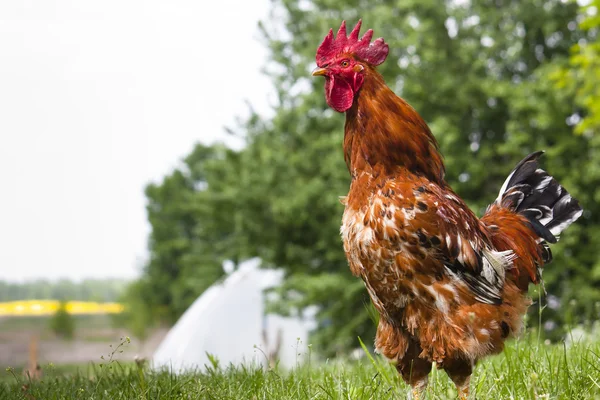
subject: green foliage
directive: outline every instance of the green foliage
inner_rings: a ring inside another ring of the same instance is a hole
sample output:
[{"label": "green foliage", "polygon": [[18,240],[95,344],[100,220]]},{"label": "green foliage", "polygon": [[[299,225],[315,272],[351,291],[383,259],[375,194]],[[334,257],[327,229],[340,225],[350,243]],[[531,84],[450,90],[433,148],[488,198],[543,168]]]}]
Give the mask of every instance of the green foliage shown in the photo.
[{"label": "green foliage", "polygon": [[600,293],[597,288],[600,284],[600,259],[596,250],[600,244],[600,141],[600,39],[598,35],[600,28],[600,1],[594,0],[588,5],[582,8],[579,27],[585,36],[572,46],[570,58],[562,63],[548,66],[547,69],[550,80],[545,84],[558,91],[557,99],[563,104],[571,105],[571,114],[567,120],[575,134],[570,136],[553,138],[551,152],[556,155],[556,163],[551,168],[566,169],[572,172],[566,177],[562,178],[565,184],[578,198],[585,208],[584,219],[579,222],[565,234],[560,251],[567,254],[560,269],[548,268],[547,281],[550,282],[549,291],[562,297],[564,306],[557,310],[548,311],[558,320],[562,319],[571,324],[583,321],[592,321],[600,317]]},{"label": "green foliage", "polygon": [[127,306],[122,313],[112,315],[112,321],[115,326],[122,327],[126,327],[131,333],[134,336],[142,342],[146,340],[155,322],[150,309],[145,302],[144,281],[140,280],[130,284],[120,301]]},{"label": "green foliage", "polygon": [[582,12],[585,16],[580,24],[580,28],[589,33],[589,38],[578,43],[572,47],[572,53],[567,67],[557,70],[553,76],[559,89],[575,93],[577,104],[581,107],[578,124],[575,129],[577,133],[597,136],[600,131],[600,86],[600,41],[598,34],[600,27],[600,1],[596,0],[583,8]]},{"label": "green foliage", "polygon": [[[107,362],[102,369],[92,365],[63,377],[59,367],[43,366],[44,380],[31,382],[11,369],[0,371],[0,399],[108,399],[112,400],[139,399],[278,399],[285,400],[310,399],[315,400],[336,399],[391,399],[406,398],[409,388],[399,381],[394,367],[384,360],[363,358],[359,361],[308,365],[289,371],[274,369],[267,370],[255,367],[209,366],[201,370],[175,375],[166,371],[152,371],[136,365]],[[470,385],[477,399],[593,399],[600,397],[600,358],[600,348],[597,343],[589,346],[577,345],[566,348],[562,346],[548,346],[522,341],[511,344],[502,355],[486,360],[477,366]],[[433,369],[424,399],[456,399],[456,390],[444,372]]]},{"label": "green foliage", "polygon": [[146,189],[148,218],[152,228],[149,244],[151,254],[150,259],[144,270],[142,279],[129,287],[124,299],[128,302],[132,313],[145,322],[148,316],[155,322],[172,324],[203,291],[223,276],[222,262],[226,259],[238,260],[232,244],[235,231],[233,218],[235,214],[238,172],[236,165],[238,154],[234,151],[221,146],[206,146],[198,144],[184,161],[182,166],[164,178],[160,184],[150,184]]},{"label": "green foliage", "polygon": [[357,347],[356,335],[370,342],[375,330],[368,298],[361,282],[350,275],[338,232],[343,208],[337,198],[347,193],[350,178],[341,153],[344,116],[326,107],[321,79],[311,79],[315,50],[330,27],[337,28],[343,18],[353,24],[359,17],[391,46],[388,60],[379,68],[390,87],[412,104],[431,126],[445,156],[448,183],[480,214],[495,196],[507,174],[522,157],[535,150],[547,149],[543,164],[587,209],[583,218],[566,232],[560,244],[554,247],[555,261],[544,272],[547,292],[560,297],[558,308],[542,313],[562,327],[568,310],[571,324],[598,318],[600,260],[595,249],[600,247],[600,161],[594,149],[599,136],[575,134],[574,106],[582,94],[566,85],[557,89],[555,75],[563,68],[569,68],[570,49],[578,43],[592,43],[596,30],[578,28],[578,6],[575,2],[487,0],[472,2],[444,2],[432,0],[275,0],[271,19],[259,25],[272,55],[267,68],[278,94],[275,116],[267,120],[254,114],[241,129],[247,144],[240,152],[217,146],[197,145],[181,167],[147,190],[149,219],[152,226],[151,257],[137,291],[155,319],[172,323],[201,292],[222,276],[221,261],[260,256],[266,265],[285,268],[286,279],[274,308],[282,312],[316,303],[320,308],[314,342],[327,355]]},{"label": "green foliage", "polygon": [[[560,325],[572,299],[576,299],[575,323],[598,316],[594,303],[600,300],[600,295],[595,289],[599,282],[592,267],[597,259],[596,252],[586,251],[587,244],[595,240],[586,230],[594,224],[596,203],[585,196],[586,189],[595,181],[582,183],[583,169],[592,165],[583,162],[589,155],[589,139],[574,134],[568,118],[573,112],[574,94],[557,91],[548,75],[558,66],[566,65],[571,47],[587,34],[577,28],[577,4],[558,2],[510,2],[484,1],[459,4],[448,2],[442,7],[438,1],[364,1],[340,2],[323,0],[310,2],[282,1],[277,15],[289,35],[279,35],[273,25],[263,25],[274,60],[282,68],[273,69],[281,100],[276,117],[257,134],[251,135],[246,153],[270,152],[274,157],[250,168],[260,171],[276,170],[278,178],[273,197],[264,201],[282,214],[281,230],[274,242],[265,241],[262,257],[286,268],[289,273],[285,288],[304,294],[304,302],[322,305],[321,326],[313,339],[329,352],[356,344],[350,332],[360,333],[365,339],[373,336],[373,326],[367,315],[365,291],[350,278],[337,234],[342,208],[335,200],[346,193],[349,180],[341,154],[343,116],[333,113],[325,106],[321,80],[310,80],[307,75],[314,63],[315,48],[330,27],[337,28],[342,18],[354,23],[358,17],[391,45],[388,60],[379,68],[389,85],[412,104],[427,121],[440,142],[448,172],[447,180],[468,203],[481,214],[494,197],[511,168],[526,154],[539,149],[547,149],[544,166],[577,197],[588,211],[582,221],[567,231],[561,245],[554,248],[555,262],[546,271],[546,287],[549,292],[562,297],[561,307],[548,315]],[[277,257],[269,257],[269,249],[280,249]],[[302,85],[309,88],[296,94]]]},{"label": "green foliage", "polygon": [[49,320],[50,327],[53,333],[60,337],[64,339],[72,339],[74,335],[75,329],[75,323],[74,319],[67,311],[67,303],[63,300],[59,305],[59,307],[53,316]]}]

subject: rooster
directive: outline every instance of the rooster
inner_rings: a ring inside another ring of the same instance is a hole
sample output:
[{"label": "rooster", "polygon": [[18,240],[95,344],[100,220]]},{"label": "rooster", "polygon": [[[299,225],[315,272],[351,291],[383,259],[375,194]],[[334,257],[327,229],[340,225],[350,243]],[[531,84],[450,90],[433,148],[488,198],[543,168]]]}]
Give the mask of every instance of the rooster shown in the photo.
[{"label": "rooster", "polygon": [[351,176],[351,185],[346,198],[341,230],[344,248],[352,273],[363,280],[372,302],[380,315],[375,342],[376,350],[394,363],[404,381],[411,386],[414,398],[418,398],[426,386],[433,362],[447,373],[456,386],[460,399],[468,398],[470,376],[477,361],[485,356],[501,352],[505,340],[521,331],[523,316],[531,302],[526,295],[529,283],[540,284],[542,267],[553,259],[549,245],[556,242],[559,234],[582,214],[582,208],[556,180],[538,166],[539,151],[527,156],[511,172],[482,218],[478,218],[444,180],[445,167],[435,138],[422,118],[407,102],[393,93],[375,67],[385,61],[390,49],[381,37],[371,43],[373,31],[369,30],[359,39],[361,20],[347,36],[345,20],[335,35],[331,29],[317,50],[315,76],[324,76],[326,101],[336,111],[346,114],[343,148],[345,161]]}]

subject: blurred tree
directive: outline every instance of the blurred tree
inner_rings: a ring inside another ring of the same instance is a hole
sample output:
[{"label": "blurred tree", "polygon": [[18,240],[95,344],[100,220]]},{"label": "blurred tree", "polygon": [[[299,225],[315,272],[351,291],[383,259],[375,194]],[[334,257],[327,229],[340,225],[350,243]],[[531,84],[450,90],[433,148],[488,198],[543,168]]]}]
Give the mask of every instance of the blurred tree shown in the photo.
[{"label": "blurred tree", "polygon": [[145,279],[141,279],[130,284],[120,300],[126,307],[122,313],[113,314],[111,317],[114,325],[118,327],[126,327],[131,333],[135,337],[143,344],[148,336],[150,328],[154,325],[154,320],[151,308],[147,306],[150,299],[146,290]]},{"label": "blurred tree", "polygon": [[[558,1],[539,1],[523,2],[496,0],[472,2],[406,1],[349,1],[279,1],[271,23],[263,25],[275,66],[271,70],[280,97],[276,117],[254,132],[250,128],[249,145],[242,157],[249,155],[254,162],[249,168],[263,170],[263,179],[276,170],[276,179],[255,185],[271,188],[270,211],[278,224],[265,224],[264,230],[280,229],[274,241],[256,240],[257,251],[263,258],[288,269],[286,287],[297,305],[315,303],[322,306],[321,328],[314,337],[328,352],[356,344],[356,334],[371,337],[374,327],[368,320],[366,293],[348,273],[337,232],[343,207],[336,204],[337,196],[345,194],[349,180],[341,152],[344,116],[332,113],[325,105],[321,80],[310,80],[309,71],[314,65],[314,51],[330,27],[336,29],[343,18],[353,24],[360,16],[366,28],[374,28],[376,36],[383,36],[390,45],[389,59],[379,68],[389,85],[417,109],[428,122],[440,142],[448,171],[447,180],[468,203],[481,214],[488,203],[492,201],[509,171],[523,156],[537,149],[549,150],[543,164],[578,197],[585,187],[577,179],[584,167],[577,158],[587,151],[588,140],[574,134],[570,118],[575,94],[558,93],[547,76],[553,67],[564,65],[571,47],[586,35],[577,28],[577,4]],[[579,269],[587,270],[582,279],[589,279],[591,252],[577,250],[588,222],[584,222],[568,232],[556,253],[555,263],[548,268],[547,288],[552,293],[561,295]],[[571,289],[565,300],[576,295]],[[594,309],[585,304],[587,315]],[[594,285],[584,285],[591,291]]]},{"label": "blurred tree", "polygon": [[600,41],[598,35],[600,28],[600,0],[595,0],[582,8],[583,19],[579,27],[589,34],[587,39],[581,41],[572,47],[572,53],[569,65],[555,72],[553,77],[560,89],[575,93],[577,104],[581,109],[573,121],[577,124],[575,129],[577,133],[589,136],[600,133],[600,84]]},{"label": "blurred tree", "polygon": [[[388,60],[379,68],[391,88],[413,105],[429,123],[444,152],[450,185],[479,213],[492,201],[511,168],[525,155],[541,148],[549,151],[543,163],[587,208],[584,221],[572,227],[556,250],[555,262],[546,271],[548,292],[563,297],[562,305],[585,295],[594,300],[599,297],[593,286],[598,284],[597,255],[588,248],[600,239],[589,231],[600,211],[586,189],[596,180],[584,177],[582,171],[599,170],[600,162],[593,166],[589,136],[573,134],[575,91],[557,91],[551,75],[567,64],[570,48],[594,35],[578,28],[578,5],[570,2],[534,0],[527,2],[508,0],[457,1],[414,0],[275,0],[270,20],[260,25],[272,57],[267,69],[278,94],[275,117],[266,120],[254,114],[242,128],[247,139],[246,147],[238,152],[217,146],[197,146],[179,169],[147,189],[149,218],[152,228],[150,260],[144,272],[144,291],[153,314],[172,323],[196,296],[222,275],[221,260],[260,256],[267,265],[285,268],[286,280],[275,308],[282,312],[312,304],[320,306],[315,343],[328,354],[357,346],[357,334],[368,340],[375,335],[368,298],[361,281],[350,276],[338,232],[343,208],[337,197],[346,194],[350,181],[341,150],[344,116],[326,107],[321,80],[310,78],[316,49],[330,27],[337,28],[343,18],[353,25],[359,17],[391,46]],[[594,302],[579,302],[577,318],[592,317]]]},{"label": "blurred tree", "polygon": [[551,318],[572,323],[591,322],[600,318],[600,259],[596,250],[600,245],[600,165],[600,36],[600,0],[595,0],[581,8],[579,28],[587,35],[581,38],[571,49],[571,55],[567,63],[548,67],[550,79],[546,84],[558,89],[557,99],[570,107],[570,114],[567,118],[567,123],[574,128],[575,137],[557,137],[553,150],[557,156],[557,161],[563,162],[562,168],[569,168],[572,172],[569,176],[569,187],[575,187],[579,198],[585,209],[583,221],[577,223],[576,235],[569,231],[565,238],[567,264],[547,275],[551,286],[548,291],[564,298],[562,305],[549,312]]},{"label": "blurred tree", "polygon": [[[221,146],[211,146],[197,145],[180,167],[164,178],[160,184],[150,184],[146,189],[148,216],[152,229],[149,245],[150,249],[150,259],[144,269],[144,278],[129,287],[124,299],[129,300],[132,312],[152,316],[151,321],[172,324],[203,291],[223,276],[222,262],[226,259],[236,260],[235,246],[231,246],[234,234],[234,220],[238,170],[236,164],[239,153]],[[144,301],[133,301],[139,297]]]},{"label": "blurred tree", "polygon": [[75,330],[75,322],[73,317],[67,312],[66,301],[61,301],[57,310],[55,314],[51,317],[49,321],[51,330],[58,336],[64,339],[68,339],[69,340],[73,338]]}]

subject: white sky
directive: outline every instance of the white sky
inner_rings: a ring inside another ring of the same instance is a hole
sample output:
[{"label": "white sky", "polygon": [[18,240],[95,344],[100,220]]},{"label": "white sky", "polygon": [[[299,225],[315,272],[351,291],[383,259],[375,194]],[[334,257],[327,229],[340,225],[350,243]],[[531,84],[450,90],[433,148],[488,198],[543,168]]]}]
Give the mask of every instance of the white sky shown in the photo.
[{"label": "white sky", "polygon": [[257,20],[267,17],[269,0],[167,0],[24,0],[0,2],[0,278],[13,281],[37,278],[132,277],[138,274],[142,262],[147,256],[148,224],[146,220],[144,186],[171,171],[197,141],[208,142],[228,138],[222,129],[248,110],[243,100],[249,100],[259,111],[268,112],[267,100],[272,90],[269,80],[258,72],[266,63],[267,52],[258,39]]}]

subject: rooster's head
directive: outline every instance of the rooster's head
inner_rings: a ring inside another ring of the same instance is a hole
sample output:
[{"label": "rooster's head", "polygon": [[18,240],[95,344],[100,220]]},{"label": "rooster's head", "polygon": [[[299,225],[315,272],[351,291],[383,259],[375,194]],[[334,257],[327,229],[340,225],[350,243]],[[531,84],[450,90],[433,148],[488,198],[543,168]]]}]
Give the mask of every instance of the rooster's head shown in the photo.
[{"label": "rooster's head", "polygon": [[319,47],[316,56],[317,67],[313,72],[313,76],[324,76],[326,80],[325,89],[327,103],[338,112],[345,112],[352,106],[355,95],[362,86],[367,68],[376,66],[384,62],[389,52],[388,46],[381,37],[371,43],[373,32],[370,28],[359,40],[359,33],[361,26],[360,19],[348,37],[346,33],[346,23],[343,21],[335,37],[332,28]]}]

